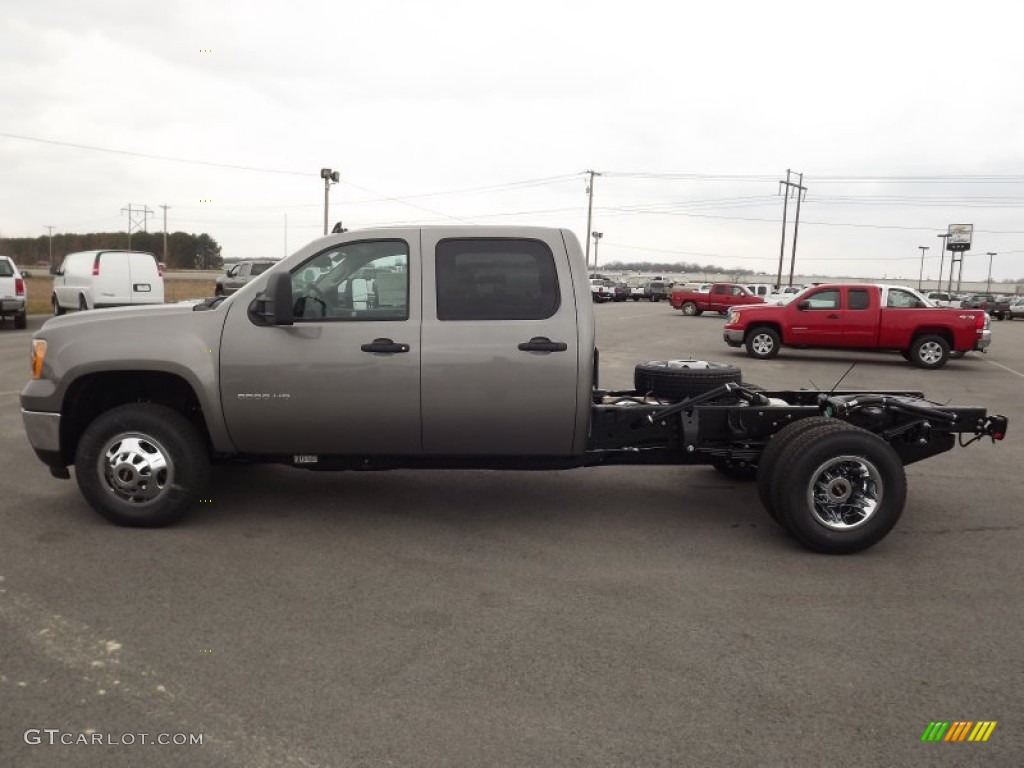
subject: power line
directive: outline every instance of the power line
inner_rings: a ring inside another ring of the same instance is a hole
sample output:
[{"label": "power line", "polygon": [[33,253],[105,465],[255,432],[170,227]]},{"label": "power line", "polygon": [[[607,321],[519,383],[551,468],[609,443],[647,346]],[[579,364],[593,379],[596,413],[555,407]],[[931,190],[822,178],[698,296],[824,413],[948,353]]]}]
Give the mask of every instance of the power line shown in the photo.
[{"label": "power line", "polygon": [[220,163],[145,153],[48,139],[18,135],[0,132],[0,137],[92,151],[164,161],[248,171],[291,175],[302,176],[311,175],[307,172],[300,172]]}]

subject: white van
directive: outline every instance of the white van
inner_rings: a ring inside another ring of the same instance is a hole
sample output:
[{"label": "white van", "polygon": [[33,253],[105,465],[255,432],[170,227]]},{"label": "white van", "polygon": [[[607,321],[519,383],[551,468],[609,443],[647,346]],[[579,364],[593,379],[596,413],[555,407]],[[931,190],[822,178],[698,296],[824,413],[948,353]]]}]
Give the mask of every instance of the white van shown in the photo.
[{"label": "white van", "polygon": [[61,315],[69,309],[83,310],[130,305],[159,304],[164,303],[164,280],[156,258],[152,253],[120,250],[96,250],[67,254],[60,267],[50,270],[54,276],[51,299],[54,315]]}]

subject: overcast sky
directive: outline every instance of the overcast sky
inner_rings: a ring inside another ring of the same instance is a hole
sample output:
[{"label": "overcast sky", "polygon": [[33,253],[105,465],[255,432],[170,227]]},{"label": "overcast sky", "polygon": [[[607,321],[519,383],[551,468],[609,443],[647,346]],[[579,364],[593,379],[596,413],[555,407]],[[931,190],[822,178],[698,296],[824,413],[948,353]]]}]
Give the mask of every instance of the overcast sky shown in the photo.
[{"label": "overcast sky", "polygon": [[[593,230],[602,231],[599,259],[690,261],[777,271],[783,203],[778,182],[790,168],[805,175],[796,272],[916,279],[926,245],[925,276],[938,277],[940,234],[951,223],[974,223],[974,245],[965,260],[964,280],[984,280],[994,250],[993,278],[1024,277],[1024,46],[1021,42],[1024,13],[1017,2],[676,2],[377,0],[362,2],[295,0],[280,3],[0,0],[0,237],[37,236],[48,232],[124,231],[128,203],[153,209],[147,228],[159,231],[166,204],[169,230],[212,234],[228,258],[282,256],[322,233],[323,166],[340,171],[342,181],[331,190],[330,220],[353,228],[396,223],[510,223],[568,227],[582,239],[586,232],[586,169],[596,170]],[[786,272],[793,240],[787,232]]]}]

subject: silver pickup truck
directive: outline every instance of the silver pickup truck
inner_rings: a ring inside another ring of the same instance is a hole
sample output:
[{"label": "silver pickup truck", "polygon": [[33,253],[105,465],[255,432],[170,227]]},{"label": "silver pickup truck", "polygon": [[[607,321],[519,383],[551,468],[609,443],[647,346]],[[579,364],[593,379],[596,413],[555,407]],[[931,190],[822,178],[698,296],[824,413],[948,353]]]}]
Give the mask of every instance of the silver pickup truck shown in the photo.
[{"label": "silver pickup truck", "polygon": [[422,227],[353,231],[317,239],[231,295],[189,304],[104,310],[48,320],[32,339],[32,377],[20,397],[30,444],[55,477],[69,478],[72,464],[80,490],[95,509],[117,525],[167,526],[198,507],[213,462],[279,462],[306,469],[459,468],[561,469],[607,464],[710,464],[732,476],[758,479],[761,500],[772,517],[808,548],[827,553],[848,553],[871,546],[886,535],[902,513],[906,487],[903,465],[953,448],[957,434],[1003,439],[1007,420],[976,407],[943,407],[914,392],[763,391],[745,384],[733,366],[691,360],[638,363],[632,388],[612,390],[599,387],[593,304],[584,256],[576,237],[567,230],[523,227]]}]

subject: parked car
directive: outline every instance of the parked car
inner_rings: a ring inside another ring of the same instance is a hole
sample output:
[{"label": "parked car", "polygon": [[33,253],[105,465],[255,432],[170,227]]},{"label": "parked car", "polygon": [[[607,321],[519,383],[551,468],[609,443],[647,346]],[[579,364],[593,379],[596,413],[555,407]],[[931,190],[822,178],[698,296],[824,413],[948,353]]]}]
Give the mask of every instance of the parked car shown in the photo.
[{"label": "parked car", "polygon": [[653,280],[646,283],[643,290],[643,297],[652,302],[659,302],[668,296],[669,284],[663,280]]},{"label": "parked car", "polygon": [[1007,310],[1007,319],[1016,319],[1024,316],[1024,297],[1020,297],[1015,299],[1009,303]]},{"label": "parked car", "polygon": [[705,311],[716,311],[722,314],[726,314],[731,307],[743,304],[760,304],[765,302],[764,298],[753,294],[743,285],[728,283],[713,283],[708,292],[696,291],[673,291],[670,300],[673,307],[682,311],[684,315],[693,316],[699,316]]},{"label": "parked car", "polygon": [[591,278],[589,282],[592,298],[595,303],[605,303],[614,299],[614,291],[611,286],[610,281],[604,278]]},{"label": "parked car", "polygon": [[774,285],[763,283],[750,283],[743,286],[754,295],[763,297],[767,300],[768,296],[777,292]]},{"label": "parked car", "polygon": [[68,309],[83,310],[131,305],[160,304],[164,303],[164,281],[155,256],[147,252],[119,250],[95,250],[72,253],[65,256],[60,267],[51,268],[51,273],[54,277],[51,295],[51,303],[54,315],[63,315]]},{"label": "parked car", "polygon": [[991,316],[998,320],[1004,320],[1008,315],[1009,301],[997,297],[991,294],[975,294],[968,297],[961,302],[961,308],[970,309],[983,309]]},{"label": "parked car", "polygon": [[962,307],[962,299],[958,298],[955,294],[944,292],[930,292],[925,296],[930,302],[936,306],[947,307]]},{"label": "parked car", "polygon": [[215,288],[215,295],[220,296],[230,295],[245,285],[253,278],[265,272],[277,262],[271,259],[255,259],[238,262],[227,268],[224,275],[217,277]]},{"label": "parked car", "polygon": [[0,255],[0,325],[7,316],[13,318],[15,329],[25,329],[27,321],[27,292],[25,279],[14,262],[10,257]]},{"label": "parked car", "polygon": [[749,357],[764,359],[774,358],[782,345],[801,347],[899,351],[906,360],[922,368],[935,369],[944,365],[951,356],[960,358],[966,351],[987,349],[991,341],[990,320],[984,311],[934,307],[914,290],[899,286],[860,284],[823,284],[806,290],[785,306],[770,305],[736,308],[731,311],[723,333],[724,341],[732,347],[745,346]]},{"label": "parked car", "polygon": [[631,288],[625,283],[612,281],[613,295],[613,301],[618,302],[625,301],[631,297]]}]

